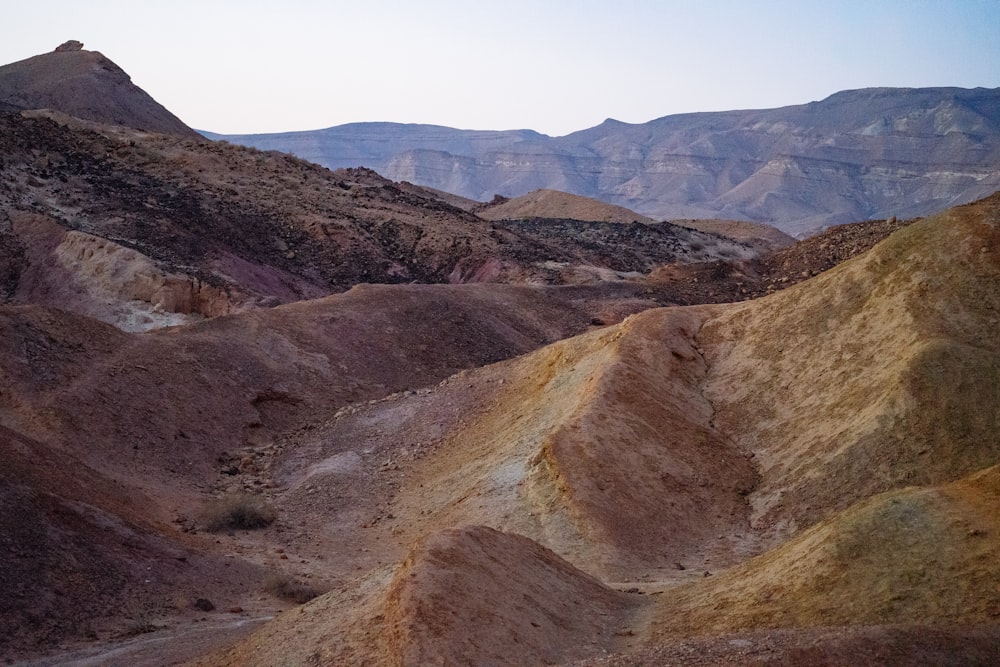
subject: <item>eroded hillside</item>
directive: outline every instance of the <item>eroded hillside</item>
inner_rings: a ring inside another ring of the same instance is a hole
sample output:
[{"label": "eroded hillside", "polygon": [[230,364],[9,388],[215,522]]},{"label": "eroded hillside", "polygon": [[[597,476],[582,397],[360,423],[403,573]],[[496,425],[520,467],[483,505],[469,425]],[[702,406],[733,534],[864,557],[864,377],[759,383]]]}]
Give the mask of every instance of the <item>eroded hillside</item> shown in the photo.
[{"label": "eroded hillside", "polygon": [[[0,556],[0,658],[35,665],[515,664],[995,663],[1000,646],[997,550],[1000,509],[1000,195],[914,222],[892,219],[838,227],[793,246],[770,230],[720,221],[686,227],[646,222],[566,219],[552,210],[610,212],[606,206],[551,192],[489,222],[473,214],[476,204],[357,168],[333,172],[289,156],[69,117],[57,109],[0,115]],[[50,67],[33,94],[72,92],[94,78]],[[103,62],[72,44],[56,56]],[[130,91],[117,68],[106,74]]]},{"label": "eroded hillside", "polygon": [[[5,552],[18,582],[58,581],[51,596],[11,598],[8,630],[21,656],[87,632],[108,642],[142,618],[179,657],[191,658],[241,634],[287,607],[264,584],[277,573],[328,593],[199,664],[272,664],[276,660],[412,665],[430,659],[498,662],[517,645],[521,661],[569,662],[604,655],[666,655],[707,627],[720,638],[741,632],[782,655],[810,655],[820,626],[844,626],[838,651],[863,651],[864,642],[895,641],[886,624],[959,625],[980,649],[995,640],[971,626],[992,621],[997,603],[987,581],[995,577],[997,425],[1000,366],[993,330],[1000,307],[1000,203],[994,198],[908,225],[856,258],[768,297],[740,303],[645,310],[614,326],[594,327],[589,307],[570,306],[557,288],[478,285],[360,287],[340,295],[144,334],[127,334],[84,317],[33,307],[5,307],[3,424],[10,469],[26,471],[4,487],[13,507],[49,527],[42,536],[11,524]],[[200,512],[213,498],[238,490],[268,501],[277,520],[260,530],[207,533]],[[145,643],[120,639],[116,651],[142,657]],[[208,615],[193,606],[197,598],[212,598],[218,611]],[[38,558],[56,544],[70,560]],[[72,466],[77,483],[59,483]]]},{"label": "eroded hillside", "polygon": [[[427,394],[408,396],[337,415],[314,437],[328,444],[322,456],[346,457],[362,432],[385,455],[391,495],[375,520],[366,523],[366,546],[402,562],[412,540],[472,523],[527,536],[563,556],[586,578],[595,576],[630,594],[634,607],[608,644],[593,644],[592,655],[608,650],[645,656],[691,634],[797,630],[782,645],[806,652],[816,626],[870,627],[875,636],[891,637],[890,624],[970,626],[993,622],[998,607],[991,581],[996,578],[998,415],[1000,367],[993,329],[1000,302],[1000,202],[995,198],[913,224],[850,262],[774,296],[740,304],[646,311],[610,328],[557,343],[524,357],[452,378]],[[462,637],[436,634],[436,648],[459,662],[481,655],[472,637],[503,626],[504,604],[518,604],[516,565],[507,592],[493,591],[490,610],[472,611],[478,597],[443,597],[425,589],[426,602],[406,615],[386,610],[413,557],[394,575],[386,568],[354,585],[372,591],[368,608],[389,637],[410,637],[403,629],[443,623],[456,614],[468,618]],[[331,620],[331,606],[318,600],[295,614],[295,629],[317,638],[307,648],[287,643],[291,654],[383,664],[419,664],[425,640],[367,644],[339,634],[364,623],[354,616]],[[539,624],[553,632],[600,609],[603,592],[582,593],[565,619],[555,612]],[[332,468],[309,479],[316,491],[341,488],[352,473]],[[253,664],[252,640],[206,664]],[[475,549],[458,540],[455,557],[437,563],[458,576]],[[547,661],[570,661],[595,633],[581,628],[575,643]],[[280,623],[266,635],[269,649],[295,633]],[[495,552],[477,556],[484,565],[507,557],[509,547],[493,541]],[[307,461],[287,458],[289,474]],[[862,636],[845,629],[846,647]],[[324,640],[320,628],[343,628]]]},{"label": "eroded hillside", "polygon": [[665,225],[645,225],[623,230],[615,224],[564,221],[557,230],[539,224],[523,228],[485,221],[448,203],[433,192],[389,181],[366,169],[335,172],[288,156],[223,144],[98,125],[47,112],[0,115],[0,281],[0,293],[8,302],[50,305],[95,317],[129,330],[141,330],[337,293],[359,283],[590,283],[636,277],[665,262],[749,258],[757,253],[747,245],[715,235]]}]

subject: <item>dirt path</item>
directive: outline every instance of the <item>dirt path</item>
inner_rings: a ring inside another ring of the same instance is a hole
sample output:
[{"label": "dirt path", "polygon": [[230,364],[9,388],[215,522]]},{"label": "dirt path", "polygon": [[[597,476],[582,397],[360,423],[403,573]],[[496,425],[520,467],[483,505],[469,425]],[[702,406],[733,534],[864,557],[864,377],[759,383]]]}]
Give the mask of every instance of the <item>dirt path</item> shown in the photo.
[{"label": "dirt path", "polygon": [[272,620],[275,616],[261,616],[252,618],[198,620],[183,627],[167,627],[152,633],[136,636],[116,642],[77,648],[50,657],[15,663],[18,667],[161,667],[169,665],[180,665],[248,635],[268,621]]}]

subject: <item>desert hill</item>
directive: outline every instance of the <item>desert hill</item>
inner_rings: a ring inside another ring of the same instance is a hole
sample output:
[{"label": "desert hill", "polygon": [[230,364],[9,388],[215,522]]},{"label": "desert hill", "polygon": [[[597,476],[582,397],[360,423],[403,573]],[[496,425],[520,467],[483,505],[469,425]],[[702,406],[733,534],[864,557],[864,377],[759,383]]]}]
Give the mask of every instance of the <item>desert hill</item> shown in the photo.
[{"label": "desert hill", "polygon": [[654,222],[649,218],[642,216],[622,207],[610,205],[597,200],[552,190],[542,189],[511,199],[500,198],[477,207],[475,211],[478,216],[490,220],[510,220],[539,218],[558,219],[570,219],[584,221],[630,223],[638,222],[649,223]]},{"label": "desert hill", "polygon": [[609,119],[601,125],[558,138],[527,131],[466,131],[434,126],[379,123],[346,125],[308,132],[212,137],[290,153],[332,168],[365,165],[392,179],[409,181],[486,202],[496,194],[514,198],[539,189],[552,189],[599,199],[656,219],[719,218],[766,222],[794,236],[814,232],[825,226],[893,216],[911,218],[981,198],[999,189],[1000,89],[923,88],[919,89],[878,88],[842,91],[820,101],[775,109],[683,114],[632,125]]},{"label": "desert hill", "polygon": [[[394,575],[379,571],[350,599],[336,595],[325,596],[300,613],[284,615],[227,656],[225,664],[307,664],[312,661],[342,664],[555,664],[596,651],[612,649],[619,643],[615,636],[639,606],[632,596],[610,589],[527,538],[476,526],[447,530],[431,535],[416,545]],[[333,624],[314,623],[314,617],[324,615],[344,620]],[[303,637],[297,645],[290,648],[284,638],[291,632]],[[469,633],[470,621],[477,627],[477,633]]]},{"label": "desert hill", "polygon": [[875,496],[805,532],[777,549],[706,581],[677,588],[669,598],[659,599],[652,627],[657,636],[668,633],[688,634],[763,627],[803,627],[938,622],[979,624],[1000,612],[1000,593],[992,583],[997,575],[993,565],[1000,547],[995,535],[999,523],[995,514],[1000,498],[1000,469],[996,465],[944,486],[912,487]]},{"label": "desert hill", "polygon": [[[431,385],[454,372],[500,360],[590,328],[591,313],[567,303],[558,288],[463,286],[364,286],[325,299],[212,319],[198,325],[132,336],[87,317],[34,306],[0,307],[3,442],[5,515],[3,577],[13,594],[5,599],[4,645],[22,650],[90,632],[108,633],[108,625],[183,611],[197,598],[255,594],[268,571],[253,559],[224,563],[229,573],[221,587],[218,577],[224,555],[183,531],[196,525],[206,495],[244,489],[257,492],[272,483],[270,462],[280,448],[279,435],[308,426],[319,414]],[[367,494],[354,509],[379,501],[379,494]],[[142,585],[147,568],[156,572],[152,585]]]},{"label": "desert hill", "polygon": [[36,109],[54,109],[86,120],[195,139],[198,134],[134,84],[125,72],[99,52],[83,50],[82,43],[70,40],[50,53],[40,55],[0,67],[0,108],[7,112]]},{"label": "desert hill", "polygon": [[789,246],[795,242],[794,238],[770,225],[745,221],[709,219],[702,220],[673,220],[675,224],[692,228],[701,231],[718,234],[743,242],[749,243],[768,250],[774,250]]},{"label": "desert hill", "polygon": [[[1000,415],[1000,194],[919,220],[892,218],[835,227],[799,243],[765,251],[770,232],[735,223],[707,223],[726,236],[677,225],[543,217],[485,220],[465,200],[358,168],[334,171],[282,154],[81,119],[57,108],[0,113],[0,501],[0,585],[0,659],[34,665],[511,664],[682,664],[977,661],[991,665],[999,650],[996,554]],[[550,194],[546,200],[597,210],[595,203]]]},{"label": "desert hill", "polygon": [[223,144],[90,123],[53,112],[26,112],[0,116],[0,150],[4,154],[0,192],[0,295],[9,302],[44,304],[89,315],[129,330],[140,330],[340,292],[358,283],[589,282],[648,272],[664,262],[753,257],[758,251],[741,242],[668,224],[645,225],[625,230],[612,223],[563,221],[553,229],[486,221],[441,199],[437,194],[406,184],[395,184],[368,170],[330,171],[291,157]]},{"label": "desert hill", "polygon": [[[842,654],[916,624],[972,633],[971,653],[996,650],[996,634],[975,635],[995,618],[997,481],[1000,356],[992,330],[1000,300],[1000,201],[995,197],[905,227],[866,253],[778,294],[744,303],[644,311],[618,325],[565,340],[507,362],[461,374],[427,392],[336,414],[306,440],[323,461],[347,461],[362,432],[389,462],[383,474],[395,492],[366,528],[366,545],[380,545],[381,561],[405,561],[409,542],[472,524],[530,537],[578,568],[577,580],[594,576],[632,594],[638,608],[620,623],[610,650],[651,655],[690,635],[802,630],[780,640],[789,655],[809,655],[817,627],[848,626],[837,636]],[[348,610],[342,618],[321,598],[284,623],[203,664],[255,664],[251,649],[265,638],[272,657],[284,640],[292,654],[377,664],[419,664],[423,641],[366,644],[347,630],[364,625]],[[386,605],[419,556],[413,555],[393,573],[385,568],[356,585],[369,592],[363,618],[376,617],[376,635],[399,638],[402,627],[440,627],[456,614],[469,620],[461,637],[439,632],[434,654],[475,661],[481,649],[465,640],[502,627],[503,604],[520,599],[512,580],[510,599],[496,591],[489,615],[473,611],[478,596],[467,597],[461,612],[428,581],[421,607],[402,617]],[[310,459],[291,455],[278,464],[288,481],[306,478],[317,493],[343,493],[345,470],[311,467]],[[470,548],[455,546],[455,556],[438,560],[460,582]],[[572,616],[601,615],[604,594],[593,589]],[[510,546],[497,538],[476,569],[508,557]],[[293,492],[285,502],[301,511],[316,502]],[[584,645],[596,631],[579,629],[575,646]],[[935,648],[925,647],[908,658],[915,664]],[[316,639],[305,647],[293,639],[303,633]],[[314,535],[329,517],[312,516]],[[567,652],[550,660],[567,662],[580,654]]]}]

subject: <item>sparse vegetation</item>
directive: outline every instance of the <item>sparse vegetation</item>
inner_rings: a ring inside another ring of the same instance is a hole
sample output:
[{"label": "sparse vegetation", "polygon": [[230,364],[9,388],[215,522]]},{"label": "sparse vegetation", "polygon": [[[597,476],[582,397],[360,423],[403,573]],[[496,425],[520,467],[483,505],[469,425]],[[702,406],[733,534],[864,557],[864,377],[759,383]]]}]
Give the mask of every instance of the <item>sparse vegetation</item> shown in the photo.
[{"label": "sparse vegetation", "polygon": [[137,602],[133,602],[127,605],[127,615],[130,622],[125,628],[122,634],[126,637],[132,637],[157,631],[161,628],[153,622],[152,613],[149,608]]},{"label": "sparse vegetation", "polygon": [[157,631],[160,628],[150,621],[147,617],[143,616],[134,619],[126,628],[124,631],[123,636],[128,637],[132,637]]},{"label": "sparse vegetation", "polygon": [[284,573],[275,572],[268,576],[265,581],[264,587],[267,592],[279,598],[301,604],[309,601],[321,595],[324,591]]},{"label": "sparse vegetation", "polygon": [[263,497],[245,493],[230,493],[209,503],[203,511],[201,517],[204,528],[211,532],[217,532],[233,529],[242,529],[246,530],[263,528],[272,523],[276,517],[274,510]]}]

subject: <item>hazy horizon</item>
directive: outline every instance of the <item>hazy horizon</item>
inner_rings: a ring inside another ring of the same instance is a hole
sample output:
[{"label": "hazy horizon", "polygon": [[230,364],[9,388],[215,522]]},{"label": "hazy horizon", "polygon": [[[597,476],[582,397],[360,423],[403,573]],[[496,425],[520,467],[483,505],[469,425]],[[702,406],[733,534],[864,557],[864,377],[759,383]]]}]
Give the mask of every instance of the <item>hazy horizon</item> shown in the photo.
[{"label": "hazy horizon", "polygon": [[499,8],[440,0],[420,4],[391,1],[375,4],[294,0],[284,4],[182,1],[168,5],[101,0],[90,3],[23,3],[7,8],[0,46],[0,62],[8,63],[51,51],[65,40],[76,39],[122,66],[137,84],[192,127],[225,135],[310,130],[357,122],[421,123],[478,130],[532,129],[555,137],[591,127],[609,118],[634,124],[677,113],[777,107],[819,100],[841,90],[874,87],[1000,87],[1000,3],[984,1],[946,2],[709,2],[694,6],[681,2],[550,2],[545,4],[514,0]]}]

